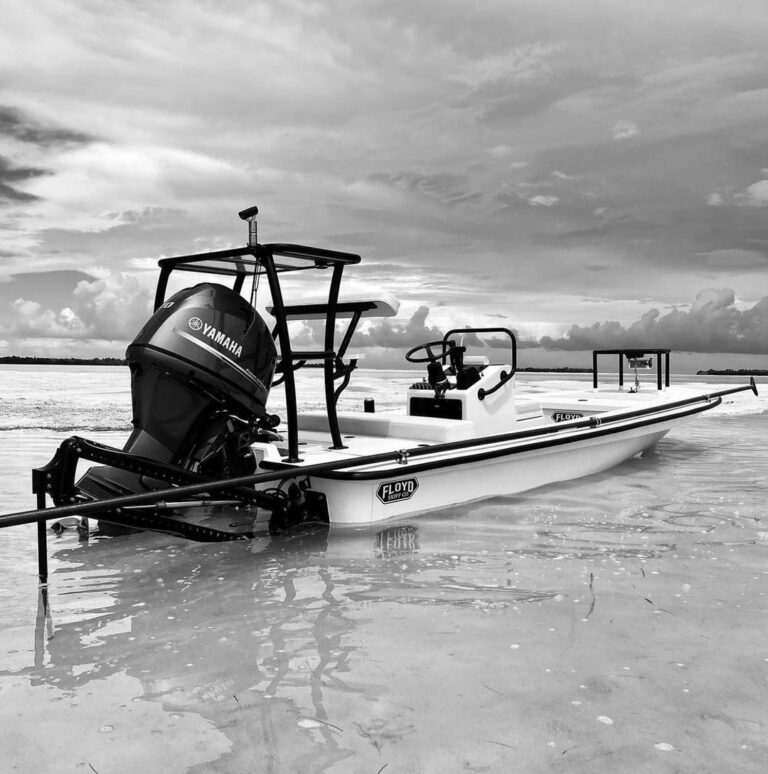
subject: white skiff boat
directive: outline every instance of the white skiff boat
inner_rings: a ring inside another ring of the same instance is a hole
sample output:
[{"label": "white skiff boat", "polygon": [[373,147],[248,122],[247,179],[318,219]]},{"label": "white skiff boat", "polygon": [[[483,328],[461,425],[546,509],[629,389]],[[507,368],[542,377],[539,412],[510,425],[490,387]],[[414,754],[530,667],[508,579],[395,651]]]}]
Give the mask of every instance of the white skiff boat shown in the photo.
[{"label": "white skiff boat", "polygon": [[[403,413],[354,411],[336,413],[343,446],[335,449],[326,411],[297,413],[300,461],[286,462],[290,449],[280,444],[254,444],[261,469],[278,471],[330,463],[331,469],[310,475],[310,490],[324,494],[331,523],[360,525],[374,523],[495,495],[510,494],[606,470],[652,447],[678,422],[719,405],[723,397],[669,386],[665,375],[663,388],[624,389],[623,385],[520,397],[515,385],[514,358],[494,365],[477,356],[464,358],[463,368],[475,371],[480,378],[469,385],[461,384],[461,366],[440,369],[447,373],[437,393],[428,378],[415,383],[406,392]],[[451,350],[452,331],[443,342],[431,345],[440,355]],[[617,356],[634,361],[651,351],[616,351]],[[668,360],[669,351],[652,350],[657,357]],[[467,329],[461,332],[477,336],[482,331]]]},{"label": "white skiff boat", "polygon": [[[638,347],[594,352],[592,389],[521,396],[516,387],[517,352],[514,332],[503,328],[457,328],[404,354],[407,361],[425,366],[404,396],[402,413],[376,411],[371,400],[353,412],[336,410],[359,359],[346,353],[358,324],[364,317],[396,315],[398,304],[392,297],[345,299],[339,295],[344,269],[361,261],[355,254],[292,244],[259,244],[255,206],[239,214],[250,226],[246,247],[160,260],[154,313],[126,351],[132,378],[133,432],[121,451],[76,436],[64,442],[48,465],[32,472],[38,510],[0,516],[0,527],[37,521],[42,575],[46,520],[94,516],[102,524],[170,532],[201,540],[229,539],[309,524],[366,525],[502,494],[510,494],[607,470],[655,445],[675,424],[718,405],[726,394],[756,389],[754,383],[708,394],[669,386],[670,350]],[[295,372],[312,366],[323,371],[325,412],[300,412]],[[321,300],[291,302],[283,297],[283,274],[306,271],[314,288],[323,274],[329,282]],[[323,347],[316,350],[297,349],[291,339],[291,323],[300,320],[324,321]],[[598,356],[618,357],[618,383],[598,385]],[[624,386],[624,370],[654,366],[656,384]],[[167,297],[169,282],[188,272],[204,279]],[[268,410],[270,391],[284,389],[286,415],[279,417]],[[78,462],[98,463],[80,476]],[[489,346],[468,348],[484,340]],[[56,507],[45,508],[49,496]]]}]

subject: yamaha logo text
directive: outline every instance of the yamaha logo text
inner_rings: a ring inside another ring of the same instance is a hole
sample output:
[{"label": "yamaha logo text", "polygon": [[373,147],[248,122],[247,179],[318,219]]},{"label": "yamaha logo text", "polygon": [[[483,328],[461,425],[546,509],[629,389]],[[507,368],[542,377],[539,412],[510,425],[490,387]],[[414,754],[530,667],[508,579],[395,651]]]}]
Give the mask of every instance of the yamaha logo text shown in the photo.
[{"label": "yamaha logo text", "polygon": [[227,350],[235,357],[241,357],[243,349],[242,346],[237,340],[229,338],[224,332],[218,330],[212,325],[205,323],[198,317],[191,317],[188,322],[189,327],[194,331],[198,331],[209,338],[216,344]]},{"label": "yamaha logo text", "polygon": [[414,478],[409,478],[383,483],[379,485],[376,494],[378,499],[385,504],[407,500],[411,498],[418,488],[418,480]]}]

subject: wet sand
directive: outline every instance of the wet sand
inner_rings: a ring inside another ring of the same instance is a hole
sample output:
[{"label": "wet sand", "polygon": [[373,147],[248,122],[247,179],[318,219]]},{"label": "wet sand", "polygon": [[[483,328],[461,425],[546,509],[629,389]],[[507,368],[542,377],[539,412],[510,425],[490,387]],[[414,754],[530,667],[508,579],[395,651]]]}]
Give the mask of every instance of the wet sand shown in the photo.
[{"label": "wet sand", "polygon": [[[768,414],[698,419],[679,429],[653,452],[604,475],[424,516],[378,529],[328,532],[231,544],[195,544],[159,535],[141,534],[83,542],[71,531],[51,541],[51,576],[46,615],[36,588],[33,527],[1,532],[0,746],[6,771],[41,772],[368,772],[763,772],[768,758],[768,530],[765,525]],[[28,456],[5,459],[25,474],[18,491],[4,494],[28,499]]]}]

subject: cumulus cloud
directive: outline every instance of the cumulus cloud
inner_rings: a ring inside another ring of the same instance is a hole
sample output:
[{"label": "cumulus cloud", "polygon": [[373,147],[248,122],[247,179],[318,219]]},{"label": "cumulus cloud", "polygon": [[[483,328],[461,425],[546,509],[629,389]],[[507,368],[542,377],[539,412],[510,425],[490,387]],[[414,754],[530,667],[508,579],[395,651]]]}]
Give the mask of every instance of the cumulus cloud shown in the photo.
[{"label": "cumulus cloud", "polygon": [[688,310],[675,309],[663,316],[656,308],[646,312],[636,321],[626,327],[615,321],[606,321],[587,326],[573,325],[563,338],[542,337],[539,344],[546,349],[577,351],[626,347],[667,347],[681,351],[707,353],[765,354],[768,340],[768,295],[748,309],[740,310],[734,306],[735,297],[732,289],[707,289],[700,292]]},{"label": "cumulus cloud", "polygon": [[538,206],[551,207],[555,205],[559,202],[559,197],[552,195],[544,195],[540,194],[528,198],[528,203],[533,206]]},{"label": "cumulus cloud", "polygon": [[762,179],[749,186],[743,191],[734,195],[734,199],[738,205],[753,207],[764,207],[768,206],[768,179]]},{"label": "cumulus cloud", "polygon": [[73,297],[79,318],[92,333],[100,338],[132,338],[144,324],[150,312],[150,293],[133,275],[122,273],[115,273],[93,282],[80,281],[73,292]]},{"label": "cumulus cloud", "polygon": [[376,347],[404,349],[429,341],[434,341],[443,338],[443,331],[435,327],[428,326],[426,322],[429,312],[429,307],[421,305],[406,322],[393,322],[383,319],[368,326],[366,330],[360,330],[353,338],[354,346],[365,347]]},{"label": "cumulus cloud", "polygon": [[63,337],[70,338],[84,333],[85,327],[71,308],[65,307],[57,312],[50,309],[45,309],[37,302],[20,298],[11,303],[15,318],[9,332],[21,337]]},{"label": "cumulus cloud", "polygon": [[628,139],[637,135],[639,132],[638,126],[634,122],[628,121],[618,121],[613,128],[613,136],[614,140],[621,140]]},{"label": "cumulus cloud", "polygon": [[79,281],[71,295],[71,303],[58,310],[43,307],[39,302],[22,298],[15,299],[9,306],[11,314],[3,332],[19,338],[41,337],[48,338],[119,340],[129,340],[133,338],[145,322],[151,311],[149,292],[134,276],[122,273],[115,273],[94,281]]},{"label": "cumulus cloud", "polygon": [[[349,351],[388,350],[388,364],[401,362],[404,354],[408,349],[426,342],[441,341],[448,330],[426,324],[431,310],[423,304],[405,321],[383,319],[367,321],[353,336]],[[511,345],[508,336],[491,333],[482,334],[482,337],[470,332],[452,335],[452,339],[469,348],[509,349]],[[295,346],[317,348],[323,344],[324,321],[308,321],[297,325],[292,330],[292,341]],[[537,342],[517,340],[519,348],[538,346]],[[337,329],[337,343],[346,330],[346,325],[339,325]],[[455,328],[469,327],[456,323]]]},{"label": "cumulus cloud", "polygon": [[[374,320],[362,325],[353,336],[352,347],[366,347],[406,349],[424,342],[442,339],[444,332],[436,327],[428,326],[426,322],[430,309],[422,304],[406,321],[391,321],[387,319]],[[303,322],[294,337],[294,342],[301,345],[318,344],[322,341],[324,321]],[[347,325],[339,325],[338,332],[343,333]]]}]

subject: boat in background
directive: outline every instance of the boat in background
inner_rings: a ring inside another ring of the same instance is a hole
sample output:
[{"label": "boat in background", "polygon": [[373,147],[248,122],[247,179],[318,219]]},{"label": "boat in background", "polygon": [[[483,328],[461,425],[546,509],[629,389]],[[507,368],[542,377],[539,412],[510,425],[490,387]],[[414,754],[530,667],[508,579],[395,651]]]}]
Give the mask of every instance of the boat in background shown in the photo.
[{"label": "boat in background", "polygon": [[[358,411],[338,411],[338,402],[361,358],[348,352],[356,329],[363,318],[395,316],[399,303],[388,294],[377,298],[341,297],[343,271],[361,261],[359,255],[297,244],[257,242],[256,206],[239,213],[250,229],[246,247],[161,259],[153,314],[127,350],[133,402],[133,430],[122,451],[77,436],[64,441],[49,464],[32,472],[38,510],[0,516],[0,526],[37,522],[42,563],[46,520],[88,516],[120,528],[159,530],[199,540],[225,540],[312,524],[366,525],[604,471],[650,448],[682,420],[717,407],[725,395],[750,390],[757,394],[755,383],[707,393],[670,386],[670,350],[634,347],[593,352],[593,388],[521,396],[516,389],[517,341],[507,328],[460,328],[405,352],[406,362],[425,365],[425,373],[406,390],[402,412],[378,412],[370,400]],[[322,370],[325,411],[300,411],[295,374],[302,367]],[[321,299],[286,301],[282,278],[302,271],[314,290],[320,275],[327,276],[327,289]],[[312,350],[295,347],[290,324],[311,320],[323,322],[322,348]],[[598,356],[618,356],[618,383],[598,385]],[[285,390],[285,416],[268,411],[270,391],[278,386]],[[168,286],[191,273],[205,279],[168,296]],[[640,387],[637,369],[652,367],[656,362],[656,385]],[[635,385],[624,387],[624,365],[635,370]],[[97,463],[78,478],[78,463]]]}]

